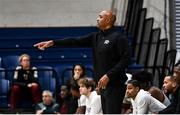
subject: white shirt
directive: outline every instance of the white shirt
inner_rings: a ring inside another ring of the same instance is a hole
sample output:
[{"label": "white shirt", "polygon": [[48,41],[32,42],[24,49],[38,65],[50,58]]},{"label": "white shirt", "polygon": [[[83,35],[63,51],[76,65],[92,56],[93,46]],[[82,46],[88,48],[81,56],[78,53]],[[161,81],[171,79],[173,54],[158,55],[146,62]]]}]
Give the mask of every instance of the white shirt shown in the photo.
[{"label": "white shirt", "polygon": [[86,106],[86,96],[85,95],[81,95],[79,99],[78,100],[78,107],[82,106]]},{"label": "white shirt", "polygon": [[163,93],[163,94],[165,98],[163,102],[163,103],[165,106],[169,106],[171,103],[167,96]]},{"label": "white shirt", "polygon": [[91,114],[102,114],[103,112],[102,113],[101,99],[100,95],[97,95],[96,91],[92,91],[90,95],[88,96],[90,97],[86,97],[86,112],[85,113],[86,115]]},{"label": "white shirt", "polygon": [[133,108],[133,114],[143,114],[152,113],[156,113],[164,109],[165,107],[166,109],[166,106],[156,99],[150,95],[150,93],[141,89],[136,96],[134,100],[131,97],[131,100]]}]

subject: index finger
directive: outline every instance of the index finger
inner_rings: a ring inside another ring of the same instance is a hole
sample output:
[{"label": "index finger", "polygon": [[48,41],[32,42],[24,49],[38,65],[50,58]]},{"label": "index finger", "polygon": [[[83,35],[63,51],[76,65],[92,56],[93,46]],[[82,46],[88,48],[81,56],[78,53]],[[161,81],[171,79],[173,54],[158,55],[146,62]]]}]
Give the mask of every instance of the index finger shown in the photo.
[{"label": "index finger", "polygon": [[37,43],[32,46],[36,47],[40,45],[40,44],[41,43]]}]

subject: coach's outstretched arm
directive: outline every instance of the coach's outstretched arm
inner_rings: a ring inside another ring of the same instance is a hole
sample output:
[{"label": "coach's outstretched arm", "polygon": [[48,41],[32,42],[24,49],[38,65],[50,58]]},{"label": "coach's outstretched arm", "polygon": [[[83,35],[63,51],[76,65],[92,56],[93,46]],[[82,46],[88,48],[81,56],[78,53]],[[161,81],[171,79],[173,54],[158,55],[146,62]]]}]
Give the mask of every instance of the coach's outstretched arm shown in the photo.
[{"label": "coach's outstretched arm", "polygon": [[53,40],[48,40],[50,41],[45,41],[35,44],[34,47],[36,47],[41,50],[45,50],[45,49],[54,45],[54,44]]}]

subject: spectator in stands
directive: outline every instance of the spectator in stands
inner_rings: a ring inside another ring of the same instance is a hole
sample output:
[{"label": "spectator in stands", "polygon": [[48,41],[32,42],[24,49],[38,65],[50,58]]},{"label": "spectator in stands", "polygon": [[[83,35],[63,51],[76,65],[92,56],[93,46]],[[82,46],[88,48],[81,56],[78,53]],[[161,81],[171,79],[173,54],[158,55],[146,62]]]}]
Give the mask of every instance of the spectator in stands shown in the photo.
[{"label": "spectator in stands", "polygon": [[163,111],[159,111],[160,114],[179,114],[180,112],[180,88],[178,82],[176,78],[178,77],[176,76],[177,74],[172,75],[174,76],[167,76],[164,78],[164,82],[163,87],[167,92],[167,93],[171,93],[173,97],[171,103],[167,108],[162,110]]},{"label": "spectator in stands", "polygon": [[85,112],[85,97],[80,95],[79,90],[78,80],[81,78],[85,78],[86,77],[86,73],[85,66],[81,64],[75,64],[72,69],[72,77],[71,79],[67,81],[67,87],[70,87],[71,88],[71,92],[73,96],[74,100],[71,100],[74,102],[75,99],[77,102],[77,104],[73,103],[74,104],[72,108],[73,110],[76,109],[78,110],[74,111],[78,114],[84,114]]},{"label": "spectator in stands", "polygon": [[74,114],[75,113],[77,108],[76,109],[77,106],[75,101],[74,103],[74,99],[73,101],[72,96],[70,92],[70,87],[69,87],[66,85],[62,85],[61,87],[60,100],[59,98],[60,102],[59,100],[60,109],[60,113],[63,114]]},{"label": "spectator in stands", "polygon": [[102,101],[103,113],[107,114],[111,114],[116,113],[116,114],[121,113],[121,106],[125,92],[126,87],[124,83],[127,79],[127,77],[125,73],[125,71],[127,67],[130,62],[130,50],[127,37],[121,33],[117,31],[117,30],[114,26],[114,24],[116,20],[116,16],[113,11],[109,10],[105,10],[101,12],[100,13],[97,19],[97,26],[100,30],[101,31],[90,34],[89,35],[77,38],[72,38],[60,40],[51,40],[38,43],[33,46],[37,47],[42,50],[54,45],[57,46],[68,47],[92,47],[93,49],[94,59],[93,57],[94,64],[94,68],[96,79],[95,79],[98,84],[99,89],[102,89],[101,92]]},{"label": "spectator in stands", "polygon": [[133,114],[142,114],[155,113],[159,113],[157,112],[163,109],[167,107],[166,106],[156,99],[150,95],[150,93],[140,88],[140,83],[136,80],[131,80],[129,81],[128,81],[126,93],[127,93],[127,97],[131,98],[131,102],[133,107]]},{"label": "spectator in stands", "polygon": [[79,64],[75,64],[73,67],[73,73],[72,71],[73,79],[74,80],[79,80],[81,78],[86,76],[86,70],[84,66],[85,65]]},{"label": "spectator in stands", "polygon": [[101,98],[94,89],[95,89],[95,82],[92,80],[90,80],[86,78],[82,78],[78,81],[79,87],[80,85],[79,91],[80,89],[80,94],[83,95],[87,96],[86,97],[86,110],[85,114],[102,114]]},{"label": "spectator in stands", "polygon": [[71,84],[77,84],[78,87],[78,83],[77,83],[80,78],[82,78],[86,77],[86,70],[84,65],[80,64],[75,64],[72,69],[72,77],[70,81],[67,81],[67,85],[70,85],[71,87]]},{"label": "spectator in stands", "polygon": [[23,96],[26,95],[25,97],[27,96],[33,100],[33,104],[35,104],[41,101],[41,97],[40,86],[38,82],[38,78],[37,69],[36,67],[32,67],[30,63],[30,56],[26,54],[22,54],[19,58],[20,64],[20,66],[17,66],[15,71],[14,76],[13,82],[11,90],[10,103],[11,109],[15,109],[16,108],[18,103]]},{"label": "spectator in stands", "polygon": [[57,104],[53,98],[53,94],[48,90],[45,90],[44,92],[43,90],[42,97],[43,102],[37,104],[35,108],[36,114],[59,114],[59,109],[60,111],[59,104]]},{"label": "spectator in stands", "polygon": [[79,86],[75,83],[71,84],[71,93],[73,97],[74,101],[72,102],[74,102],[74,106],[71,107],[77,108],[76,109],[76,114],[85,114],[86,104],[85,100],[85,96],[80,94],[79,90]]},{"label": "spectator in stands", "polygon": [[170,105],[170,101],[166,95],[165,96],[164,92],[157,87],[153,86],[154,87],[151,87],[148,91],[151,95],[152,96],[158,100],[166,106],[169,106]]}]

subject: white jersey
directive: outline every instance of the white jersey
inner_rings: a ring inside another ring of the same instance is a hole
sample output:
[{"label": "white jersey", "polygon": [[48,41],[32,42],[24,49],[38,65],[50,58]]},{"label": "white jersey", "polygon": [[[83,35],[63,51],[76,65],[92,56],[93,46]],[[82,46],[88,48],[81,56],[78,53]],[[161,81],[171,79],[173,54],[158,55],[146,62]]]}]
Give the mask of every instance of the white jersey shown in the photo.
[{"label": "white jersey", "polygon": [[92,91],[94,92],[90,92],[92,93],[88,96],[90,97],[86,97],[86,112],[85,113],[86,115],[91,114],[102,114],[103,112],[102,111],[101,98],[99,94],[98,96],[96,91]]},{"label": "white jersey", "polygon": [[142,89],[141,89],[136,96],[134,100],[131,97],[131,100],[133,108],[133,114],[145,114],[152,113],[156,113],[166,108],[166,106],[159,101],[153,97],[151,95],[149,92],[145,91]]}]

